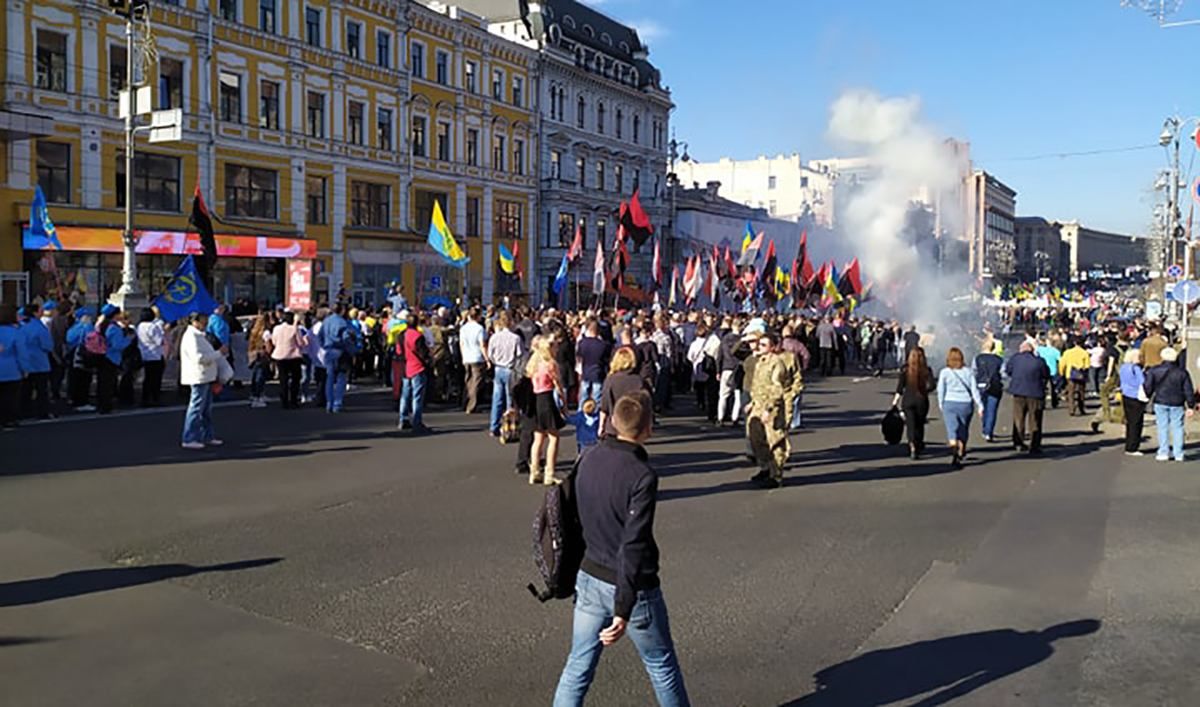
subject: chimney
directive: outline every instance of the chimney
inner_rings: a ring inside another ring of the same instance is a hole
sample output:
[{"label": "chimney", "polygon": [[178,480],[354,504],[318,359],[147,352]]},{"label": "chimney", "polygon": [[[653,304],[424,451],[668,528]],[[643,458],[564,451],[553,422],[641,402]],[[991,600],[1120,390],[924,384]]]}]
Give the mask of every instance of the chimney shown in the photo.
[{"label": "chimney", "polygon": [[720,186],[722,182],[713,180],[706,183],[706,199],[709,201],[714,201],[717,199]]}]

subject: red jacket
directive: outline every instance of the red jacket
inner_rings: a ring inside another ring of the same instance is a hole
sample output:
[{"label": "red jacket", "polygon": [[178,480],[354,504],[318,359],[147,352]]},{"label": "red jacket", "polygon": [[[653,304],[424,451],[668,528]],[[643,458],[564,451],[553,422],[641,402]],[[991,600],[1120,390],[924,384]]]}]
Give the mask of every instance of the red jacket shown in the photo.
[{"label": "red jacket", "polygon": [[412,378],[426,371],[431,366],[428,346],[423,333],[414,327],[411,327],[405,331],[403,338],[405,365],[405,378]]}]

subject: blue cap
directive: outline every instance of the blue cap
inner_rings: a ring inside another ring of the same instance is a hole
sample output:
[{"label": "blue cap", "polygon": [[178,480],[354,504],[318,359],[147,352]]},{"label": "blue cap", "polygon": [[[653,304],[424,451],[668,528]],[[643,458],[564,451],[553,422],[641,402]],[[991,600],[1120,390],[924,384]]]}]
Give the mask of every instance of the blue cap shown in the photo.
[{"label": "blue cap", "polygon": [[91,317],[95,315],[91,307],[86,306],[82,306],[77,308],[74,313],[76,318],[87,317]]},{"label": "blue cap", "polygon": [[119,307],[113,304],[109,303],[103,306],[100,311],[101,315],[106,317],[110,317],[121,311]]},{"label": "blue cap", "polygon": [[46,300],[42,305],[42,310],[53,310],[57,308],[57,303],[53,300]]}]

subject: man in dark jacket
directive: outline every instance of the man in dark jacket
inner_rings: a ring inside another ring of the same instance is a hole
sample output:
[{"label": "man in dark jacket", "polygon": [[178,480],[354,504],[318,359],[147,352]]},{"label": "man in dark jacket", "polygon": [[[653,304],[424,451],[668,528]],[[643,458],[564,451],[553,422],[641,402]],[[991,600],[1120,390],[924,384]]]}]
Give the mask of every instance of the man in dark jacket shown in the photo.
[{"label": "man in dark jacket", "polygon": [[1169,346],[1160,352],[1162,364],[1146,369],[1145,392],[1153,401],[1159,445],[1155,460],[1166,461],[1172,458],[1177,462],[1184,461],[1184,424],[1187,411],[1195,406],[1196,396],[1192,380],[1184,367],[1177,364],[1178,352]]},{"label": "man in dark jacket", "polygon": [[1003,392],[1001,371],[1005,362],[995,352],[996,343],[994,339],[987,339],[983,346],[983,351],[975,358],[973,366],[976,381],[984,406],[982,418],[982,432],[986,441],[993,442],[997,415]]},{"label": "man in dark jacket", "polygon": [[1007,361],[1005,370],[1009,378],[1009,391],[1013,399],[1013,445],[1015,450],[1026,451],[1025,441],[1028,421],[1030,443],[1027,449],[1031,455],[1041,454],[1042,430],[1046,390],[1050,377],[1049,369],[1043,360],[1035,354],[1033,345],[1027,341],[1021,344],[1018,353]]},{"label": "man in dark jacket", "polygon": [[620,399],[612,415],[618,438],[606,440],[580,458],[574,487],[586,550],[577,578],[572,648],[560,678],[554,700],[555,705],[582,705],[604,647],[613,645],[628,632],[644,662],[660,705],[688,705],[689,701],[670,632],[667,611],[658,576],[659,553],[653,532],[658,480],[642,444],[650,437],[653,417],[651,400],[646,393],[633,393]]},{"label": "man in dark jacket", "polygon": [[721,424],[736,424],[740,416],[742,401],[739,387],[733,379],[743,357],[736,355],[741,345],[740,327],[738,322],[727,319],[722,326],[724,332],[721,337],[721,341],[716,362],[719,378],[718,417]]}]

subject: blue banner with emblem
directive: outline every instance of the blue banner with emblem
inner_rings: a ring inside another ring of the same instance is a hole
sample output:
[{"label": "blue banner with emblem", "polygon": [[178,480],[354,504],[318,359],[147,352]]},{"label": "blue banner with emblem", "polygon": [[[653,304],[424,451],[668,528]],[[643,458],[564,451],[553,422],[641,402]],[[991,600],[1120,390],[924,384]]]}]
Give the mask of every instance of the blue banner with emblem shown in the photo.
[{"label": "blue banner with emblem", "polygon": [[168,322],[174,322],[196,312],[210,314],[216,309],[217,304],[204,287],[199,276],[192,256],[188,255],[177,269],[162,294],[153,301],[164,320]]}]

